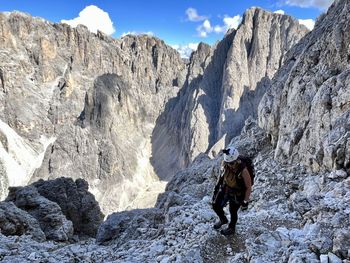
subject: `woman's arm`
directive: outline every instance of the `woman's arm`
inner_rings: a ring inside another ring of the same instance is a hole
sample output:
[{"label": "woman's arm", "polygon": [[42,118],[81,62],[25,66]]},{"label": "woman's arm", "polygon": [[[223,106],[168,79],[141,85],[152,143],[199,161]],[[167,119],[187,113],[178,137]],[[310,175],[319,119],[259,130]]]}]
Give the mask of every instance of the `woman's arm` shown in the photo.
[{"label": "woman's arm", "polygon": [[222,184],[223,182],[223,171],[219,176],[219,177],[216,183],[214,190],[214,194],[216,194],[216,193]]},{"label": "woman's arm", "polygon": [[222,163],[219,176],[218,177],[217,181],[214,188],[213,198],[215,197],[223,182],[223,175],[225,171],[225,167],[223,163]]}]

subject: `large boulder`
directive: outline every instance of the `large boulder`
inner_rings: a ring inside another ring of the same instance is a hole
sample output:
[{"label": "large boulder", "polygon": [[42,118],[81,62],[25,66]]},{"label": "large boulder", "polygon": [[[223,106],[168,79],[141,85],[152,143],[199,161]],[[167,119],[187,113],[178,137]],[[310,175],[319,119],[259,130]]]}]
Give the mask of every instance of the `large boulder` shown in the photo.
[{"label": "large boulder", "polygon": [[39,241],[43,241],[46,239],[44,233],[41,229],[38,221],[32,216],[28,213],[21,209],[15,206],[13,202],[0,202],[0,233],[7,236],[12,235],[18,235],[16,236],[25,235],[31,235],[35,240]]},{"label": "large boulder", "polygon": [[74,232],[79,235],[85,235],[95,237],[98,229],[104,218],[103,214],[98,203],[95,199],[94,195],[88,191],[88,183],[82,179],[78,179],[74,181],[70,178],[62,178],[64,177],[53,180],[47,180],[49,181],[40,180],[32,184],[42,196],[58,204],[67,219],[73,222],[74,228]]},{"label": "large boulder", "polygon": [[35,187],[31,186],[25,187],[11,187],[9,190],[9,195],[5,201],[12,201],[19,208],[27,212],[36,219],[39,223],[41,228],[45,234],[47,239],[57,241],[67,241],[72,238],[73,234],[73,225],[71,221],[67,220],[63,214],[61,209],[56,203],[51,201],[40,195]]},{"label": "large boulder", "polygon": [[159,233],[161,224],[164,223],[164,217],[163,213],[161,209],[154,208],[152,209],[136,209],[136,210],[114,213],[108,216],[107,219],[100,227],[97,234],[96,241],[101,244],[111,241],[114,243],[119,244],[125,243],[127,241],[135,239],[147,238],[156,237]]}]

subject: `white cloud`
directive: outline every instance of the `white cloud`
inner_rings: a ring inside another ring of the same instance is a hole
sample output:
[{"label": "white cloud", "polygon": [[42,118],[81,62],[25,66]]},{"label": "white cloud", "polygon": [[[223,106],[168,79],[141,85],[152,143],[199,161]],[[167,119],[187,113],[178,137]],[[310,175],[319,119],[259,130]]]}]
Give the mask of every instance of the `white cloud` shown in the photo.
[{"label": "white cloud", "polygon": [[224,25],[217,25],[213,28],[214,32],[219,33],[226,33],[227,31],[228,30],[232,28],[237,29],[239,25],[242,20],[242,17],[239,15],[235,15],[237,16],[232,17],[225,15],[223,19],[223,21]]},{"label": "white cloud", "polygon": [[201,25],[197,27],[198,36],[203,38],[207,37],[209,33],[213,32],[214,29],[213,28],[211,25],[209,20],[207,18]]},{"label": "white cloud", "polygon": [[305,8],[311,7],[315,7],[321,9],[326,9],[332,4],[333,0],[285,0],[285,4],[293,6],[297,6]]},{"label": "white cloud", "polygon": [[227,27],[223,26],[216,25],[214,28],[214,32],[219,33],[221,33],[226,32],[226,28]]},{"label": "white cloud", "polygon": [[224,23],[227,28],[227,29],[231,29],[232,28],[237,29],[238,27],[238,26],[242,20],[242,17],[239,15],[237,15],[233,17],[225,16],[223,20]]},{"label": "white cloud", "polygon": [[196,9],[189,7],[186,11],[187,17],[189,21],[193,21],[195,22],[202,21],[208,18],[206,16],[202,16],[198,14]]},{"label": "white cloud", "polygon": [[150,36],[155,36],[155,34],[151,31],[145,32],[129,31],[130,32],[126,32],[122,33],[121,37],[123,37],[127,35],[145,35],[143,34]]},{"label": "white cloud", "polygon": [[274,12],[274,13],[284,15],[285,13],[285,11],[283,10],[277,10],[275,11]]},{"label": "white cloud", "polygon": [[299,23],[304,25],[310,30],[312,30],[314,28],[315,22],[313,19],[308,19],[302,20],[304,19],[299,19]]},{"label": "white cloud", "polygon": [[205,20],[203,23],[203,25],[202,25],[204,30],[209,33],[210,32],[212,31],[212,28],[209,20]]},{"label": "white cloud", "polygon": [[61,23],[65,23],[71,25],[69,26],[76,27],[78,24],[82,24],[88,27],[88,29],[92,32],[97,33],[97,29],[109,35],[113,34],[115,31],[115,29],[111,20],[108,13],[104,11],[98,7],[93,5],[91,5],[86,7],[79,13],[79,16],[73,19],[69,20],[61,20]]},{"label": "white cloud", "polygon": [[173,48],[177,50],[182,58],[189,58],[192,52],[196,50],[197,50],[199,43],[190,43],[186,45],[172,45]]},{"label": "white cloud", "polygon": [[197,29],[198,33],[198,36],[202,38],[206,38],[208,35],[208,33],[204,31],[201,31]]}]

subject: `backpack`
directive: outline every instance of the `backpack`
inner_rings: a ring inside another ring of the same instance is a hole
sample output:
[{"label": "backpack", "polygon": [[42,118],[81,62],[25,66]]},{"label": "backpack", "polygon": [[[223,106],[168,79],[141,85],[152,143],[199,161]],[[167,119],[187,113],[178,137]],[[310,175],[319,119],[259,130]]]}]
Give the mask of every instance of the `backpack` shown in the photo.
[{"label": "backpack", "polygon": [[239,156],[239,158],[242,162],[243,164],[242,171],[244,168],[248,168],[247,169],[250,175],[251,179],[252,186],[254,183],[255,173],[253,161],[250,157],[244,156]]}]

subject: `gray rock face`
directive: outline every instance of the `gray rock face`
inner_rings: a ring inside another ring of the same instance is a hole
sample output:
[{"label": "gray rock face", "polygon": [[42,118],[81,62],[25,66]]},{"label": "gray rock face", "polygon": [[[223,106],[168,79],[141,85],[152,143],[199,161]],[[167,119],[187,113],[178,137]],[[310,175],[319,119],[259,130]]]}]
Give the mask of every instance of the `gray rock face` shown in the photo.
[{"label": "gray rock face", "polygon": [[[41,179],[54,179],[63,175],[87,180],[93,193],[106,213],[117,210],[122,210],[130,206],[131,200],[139,199],[149,184],[160,179],[169,180],[175,172],[187,166],[202,152],[208,153],[218,140],[227,144],[242,128],[249,115],[256,116],[257,106],[266,89],[270,86],[270,79],[285,59],[285,52],[307,33],[307,29],[291,17],[267,12],[257,8],[253,8],[247,11],[240,27],[227,33],[224,39],[213,47],[203,44],[192,55],[188,64],[181,60],[178,53],[158,39],[145,36],[127,36],[120,40],[111,39],[101,33],[91,34],[83,25],[73,29],[66,25],[51,23],[19,13],[0,14],[0,21],[3,26],[0,30],[0,75],[2,92],[0,96],[0,123],[1,159],[8,172],[2,181],[11,185],[21,185]],[[346,155],[346,150],[339,150],[340,164]],[[330,140],[337,140],[338,130]],[[334,124],[335,130],[341,129],[341,125]]]},{"label": "gray rock face", "polygon": [[46,239],[44,233],[41,229],[38,221],[32,216],[26,212],[16,207],[13,202],[0,202],[0,233],[7,236],[12,235],[20,236],[23,235],[30,235],[35,240],[39,241],[43,241]]},{"label": "gray rock face", "polygon": [[45,181],[41,180],[29,186],[23,187],[11,187],[6,202],[0,202],[0,211],[1,233],[5,235],[21,235],[25,234],[30,235],[36,240],[41,241],[45,240],[45,235],[48,240],[61,241],[72,241],[73,233],[81,237],[95,237],[98,229],[103,220],[104,216],[101,212],[100,208],[93,195],[88,192],[88,184],[84,179],[79,179],[74,182],[71,178],[60,178],[50,181]]},{"label": "gray rock face", "polygon": [[[16,12],[0,14],[1,27],[0,32],[0,75],[2,92],[0,96],[0,140],[2,145],[1,158],[7,171],[17,171],[12,174],[8,172],[2,181],[11,185],[21,185],[41,179],[52,179],[64,176],[86,179],[105,212],[124,209],[146,189],[147,185],[159,179],[170,179],[176,171],[187,166],[200,152],[207,152],[226,133],[226,143],[242,128],[245,118],[253,114],[271,76],[280,65],[286,50],[307,31],[290,17],[269,13],[259,9],[250,9],[246,14],[239,31],[229,31],[223,40],[213,47],[201,43],[187,65],[181,59],[178,53],[158,39],[146,36],[127,36],[119,40],[110,38],[101,33],[91,34],[84,25],[73,29],[63,24],[54,24]],[[228,101],[242,97],[241,109],[234,121],[229,116],[233,106]],[[249,84],[245,79],[245,75],[250,75]],[[243,95],[244,85],[249,88]],[[241,68],[236,63],[243,63]],[[231,123],[236,129],[231,129]]]},{"label": "gray rock face", "polygon": [[237,30],[236,35],[229,50],[224,68],[222,88],[222,100],[220,110],[220,119],[218,123],[218,136],[220,137],[224,134],[229,134],[226,138],[227,142],[232,138],[239,134],[244,125],[244,121],[250,116],[257,118],[257,107],[263,94],[264,94],[268,84],[285,59],[285,53],[301,39],[308,31],[305,27],[299,24],[298,21],[289,16],[283,15],[273,14],[257,8],[252,8],[245,13],[242,24]]},{"label": "gray rock face", "polygon": [[[348,1],[342,0],[335,3],[326,16],[321,17],[316,27],[320,40],[312,33],[308,34],[301,43],[286,55],[285,62],[262,101],[259,111],[259,124],[267,129],[268,135],[251,119],[246,120],[241,136],[230,141],[243,152],[254,157],[256,176],[248,211],[240,211],[235,235],[231,238],[224,237],[212,228],[215,216],[210,203],[213,187],[218,176],[222,159],[220,155],[211,160],[204,154],[199,154],[188,168],[174,175],[167,186],[166,192],[160,195],[155,208],[122,212],[111,215],[98,231],[98,241],[106,246],[96,245],[94,239],[65,246],[51,242],[42,244],[34,241],[28,236],[17,237],[0,235],[0,259],[4,262],[29,262],[38,261],[63,262],[71,260],[90,262],[245,262],[249,259],[251,263],[269,262],[346,262],[350,260],[349,228],[350,222],[350,178],[347,172],[348,126],[348,101],[348,79],[347,70],[348,42],[344,42],[349,36],[347,22],[350,15]],[[80,165],[78,156],[82,154],[92,160],[88,153],[93,150],[92,141],[104,150],[99,160],[103,169],[99,175],[108,175],[108,168],[114,168],[104,151],[117,146],[106,141],[104,146],[99,145],[119,119],[103,119],[111,110],[122,111],[119,106],[129,99],[125,89],[129,84],[114,73],[100,75],[88,90],[82,110],[74,120],[76,130],[82,139],[87,132],[97,133],[96,141],[84,140],[85,144],[78,146],[77,153],[65,152]],[[329,156],[323,152],[315,156],[323,160],[323,168],[343,168],[331,172],[327,171],[311,172],[303,165],[304,145],[308,151],[313,140],[321,140],[322,145],[330,145],[338,149]],[[319,90],[308,89],[300,90],[296,88],[303,85],[301,77],[312,80],[322,73],[319,77],[331,78],[321,85]],[[312,135],[324,133],[315,116],[320,116],[319,122],[332,125],[326,133],[326,139],[317,136],[304,138],[304,126]],[[302,123],[309,118],[306,124],[290,133],[293,148],[288,148],[291,144],[284,144],[288,138],[286,128],[298,121]],[[211,48],[202,44],[194,57],[208,60]],[[55,169],[54,162],[49,157],[55,155],[56,145],[46,153],[47,169]],[[334,77],[325,74],[323,69],[339,66],[342,72]],[[316,115],[318,108],[326,107],[333,115]],[[317,95],[324,85],[328,86],[330,96]],[[291,164],[277,161],[286,158],[287,154],[298,164]],[[204,68],[188,67],[196,74],[204,70],[206,64],[197,63]],[[321,45],[320,55],[313,56],[311,50]],[[168,108],[178,110],[174,99],[169,101]],[[82,180],[75,183],[78,189],[88,187]],[[309,109],[304,106],[317,107],[308,115],[303,113]],[[2,145],[12,146],[11,140],[2,140]],[[31,190],[23,202],[37,194]],[[304,66],[315,70],[303,75]],[[169,131],[159,129],[158,139]],[[322,56],[340,56],[337,61]],[[334,166],[328,166],[327,157],[334,161]],[[308,45],[304,43],[305,39],[316,40]],[[58,151],[70,149],[68,143]],[[313,66],[321,57],[323,64]],[[269,141],[277,147],[275,152],[270,146]],[[4,135],[10,131],[1,126]],[[157,147],[167,147],[158,141]],[[73,132],[65,135],[75,138]],[[172,155],[176,159],[180,150]],[[312,98],[311,105],[305,98]],[[165,126],[166,119],[160,119]],[[181,142],[176,136],[175,143]],[[340,96],[333,94],[334,89]]]},{"label": "gray rock face", "polygon": [[259,125],[267,131],[276,149],[275,157],[280,160],[292,162],[300,162],[310,167],[315,171],[337,169],[346,169],[349,175],[350,169],[350,122],[350,72],[349,68],[350,46],[349,24],[350,8],[348,1],[336,1],[326,14],[318,20],[313,31],[304,37],[295,47],[290,50],[286,56],[284,65],[275,76],[269,89],[262,100],[259,107]]},{"label": "gray rock face", "polygon": [[[130,240],[139,239],[141,234],[145,239],[151,239],[161,234],[161,226],[164,222],[164,216],[162,210],[158,209],[135,209],[135,210],[116,213],[109,215],[105,222],[101,225],[99,229],[96,237],[96,241],[101,244],[112,240],[114,244],[122,244]],[[143,232],[142,229],[148,230]]]},{"label": "gray rock face", "polygon": [[[164,111],[159,117],[152,136],[152,162],[158,175],[162,178],[170,179],[175,172],[187,166],[200,151],[196,149],[200,148],[203,152],[207,146],[209,137],[212,137],[208,125],[214,130],[214,126],[215,120],[213,111],[218,112],[220,94],[218,90],[220,86],[222,75],[222,69],[228,49],[234,33],[233,32],[217,45],[217,49],[213,49],[208,45],[201,43],[198,47],[197,51],[192,54],[188,68],[187,78],[184,86],[176,97],[172,99],[167,103]],[[216,72],[212,76],[209,71]],[[203,139],[197,137],[203,135]],[[196,108],[198,113],[193,112]],[[198,99],[203,105],[197,102]]]},{"label": "gray rock face", "polygon": [[78,179],[74,182],[71,178],[58,178],[58,179],[46,181],[41,180],[32,184],[38,191],[40,195],[58,204],[66,218],[72,222],[74,227],[74,233],[80,236],[87,235],[92,237],[96,237],[97,230],[103,220],[104,216],[101,211],[99,205],[92,194],[88,190],[88,183],[82,179]]},{"label": "gray rock face", "polygon": [[43,232],[44,232],[47,239],[57,241],[68,241],[73,235],[73,231],[74,231],[72,222],[66,219],[62,212],[60,208],[56,203],[49,200],[39,194],[36,188],[32,186],[29,186],[24,188],[20,187],[15,188],[15,187],[10,188],[9,195],[6,200],[8,202],[12,202],[19,208],[26,211],[38,221]]},{"label": "gray rock face", "polygon": [[[106,211],[124,209],[129,203],[144,187],[145,182],[150,183],[158,179],[149,161],[151,154],[151,142],[150,137],[157,118],[163,110],[166,102],[177,93],[184,83],[186,66],[177,52],[158,39],[146,36],[127,36],[120,40],[112,39],[100,33],[92,34],[83,25],[73,29],[63,24],[55,24],[24,14],[15,12],[0,14],[0,80],[0,125],[1,157],[8,172],[2,182],[9,181],[9,185],[21,185],[40,179],[52,179],[66,175],[75,179],[84,178],[88,181],[92,191]],[[91,103],[96,99],[97,104]]]},{"label": "gray rock face", "polygon": [[[298,42],[300,38],[307,33],[307,29],[296,20],[288,16],[273,14],[257,8],[252,8],[246,12],[242,23],[238,29],[228,32],[224,39],[212,48],[203,44],[199,45],[198,49],[191,57],[186,81],[184,87],[175,99],[170,100],[166,106],[165,110],[158,119],[156,127],[153,133],[153,161],[157,174],[165,178],[170,177],[173,172],[188,165],[197,155],[203,152],[208,153],[212,146],[224,136],[226,145],[235,136],[239,134],[244,125],[245,120],[250,116],[257,117],[257,110],[259,102],[266,90],[273,75],[281,65],[288,49]],[[157,163],[158,158],[163,165]]]}]

